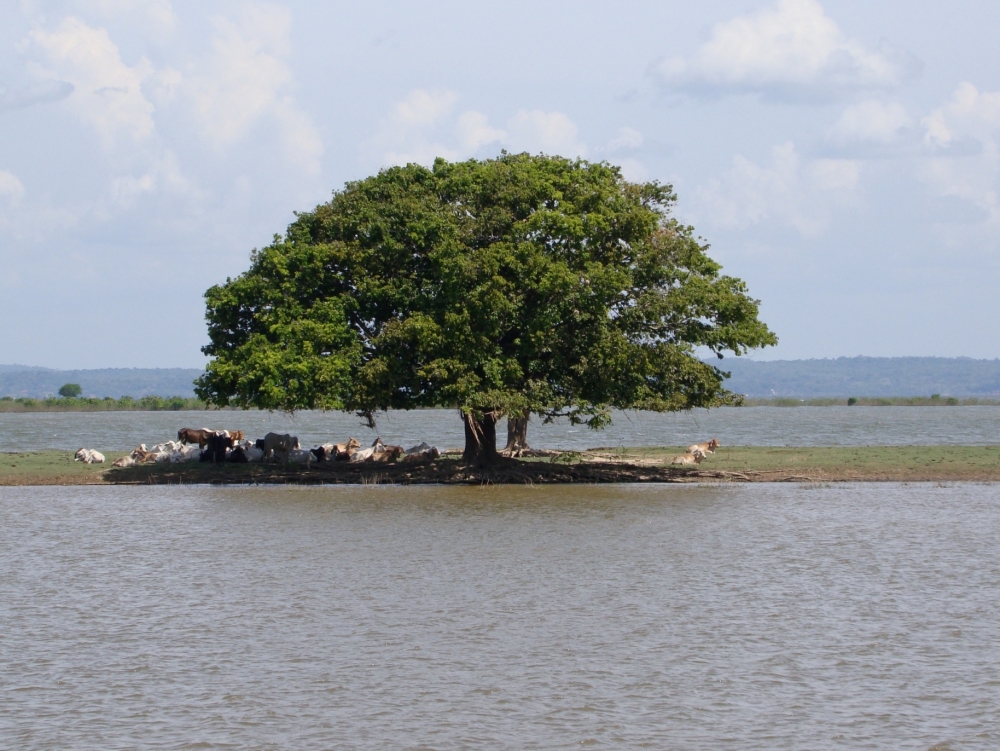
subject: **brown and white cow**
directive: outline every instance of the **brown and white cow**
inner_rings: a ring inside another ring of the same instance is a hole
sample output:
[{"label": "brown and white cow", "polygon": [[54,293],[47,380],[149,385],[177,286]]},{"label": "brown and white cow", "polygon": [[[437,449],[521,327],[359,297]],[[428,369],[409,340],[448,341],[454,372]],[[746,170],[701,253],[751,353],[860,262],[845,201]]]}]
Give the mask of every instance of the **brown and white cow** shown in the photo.
[{"label": "brown and white cow", "polygon": [[714,438],[707,442],[691,445],[686,449],[686,453],[691,454],[695,453],[696,450],[701,452],[702,454],[706,455],[710,453],[715,453],[715,449],[721,445],[717,439]]}]

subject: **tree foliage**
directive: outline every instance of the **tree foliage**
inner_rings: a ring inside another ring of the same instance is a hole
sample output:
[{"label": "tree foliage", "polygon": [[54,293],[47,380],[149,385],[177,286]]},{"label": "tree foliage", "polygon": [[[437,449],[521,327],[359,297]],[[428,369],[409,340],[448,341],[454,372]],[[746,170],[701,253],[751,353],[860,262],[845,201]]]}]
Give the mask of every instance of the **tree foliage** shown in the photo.
[{"label": "tree foliage", "polygon": [[72,398],[79,397],[82,392],[82,388],[79,384],[71,383],[67,383],[59,388],[58,393],[61,397],[68,398]]},{"label": "tree foliage", "polygon": [[303,214],[267,247],[252,254],[250,270],[206,292],[210,344],[202,350],[213,358],[197,385],[198,396],[213,404],[288,410],[312,408],[370,411],[392,408],[455,406],[471,417],[474,435],[482,417],[533,413],[547,419],[560,414],[598,428],[608,421],[611,408],[677,410],[729,403],[737,398],[722,387],[727,373],[698,359],[695,348],[738,355],[778,340],[758,318],[758,305],[740,280],[724,275],[692,230],[670,216],[676,198],[670,186],[627,182],[615,166],[556,157],[504,154],[492,160],[390,168],[335,193],[331,201]]}]

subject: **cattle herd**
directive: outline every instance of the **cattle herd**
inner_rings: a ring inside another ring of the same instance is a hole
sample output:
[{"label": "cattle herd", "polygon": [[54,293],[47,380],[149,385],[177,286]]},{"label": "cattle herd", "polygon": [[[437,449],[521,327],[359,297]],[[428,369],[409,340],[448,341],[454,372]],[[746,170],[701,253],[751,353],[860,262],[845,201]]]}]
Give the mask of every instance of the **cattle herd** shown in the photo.
[{"label": "cattle herd", "polygon": [[[434,459],[440,456],[440,450],[423,442],[406,450],[401,446],[385,445],[379,437],[370,447],[362,449],[358,440],[352,437],[343,443],[326,443],[310,449],[302,449],[296,436],[270,432],[263,438],[252,441],[246,439],[242,431],[181,428],[176,439],[149,447],[142,444],[130,453],[113,462],[114,466],[125,467],[146,463],[174,463],[194,461],[214,463],[246,463],[270,461],[308,465],[318,462],[334,461],[355,462],[408,462]],[[89,463],[104,463],[104,455],[91,449],[79,449],[75,459]]]},{"label": "cattle herd", "polygon": [[[220,463],[248,463],[269,461],[307,465],[317,462],[335,461],[354,462],[407,462],[437,459],[440,455],[438,448],[422,443],[405,450],[402,446],[386,445],[378,437],[370,447],[362,449],[357,439],[351,437],[344,443],[326,443],[307,450],[301,448],[298,438],[292,435],[269,432],[264,438],[250,441],[239,431],[181,428],[176,440],[148,447],[144,444],[112,463],[117,467],[127,467],[144,463],[175,463],[193,461]],[[674,465],[700,464],[721,445],[714,437],[710,441],[689,446],[685,454],[673,457],[670,463]],[[75,455],[75,460],[87,463],[104,463],[104,455],[93,449],[80,448]]]}]

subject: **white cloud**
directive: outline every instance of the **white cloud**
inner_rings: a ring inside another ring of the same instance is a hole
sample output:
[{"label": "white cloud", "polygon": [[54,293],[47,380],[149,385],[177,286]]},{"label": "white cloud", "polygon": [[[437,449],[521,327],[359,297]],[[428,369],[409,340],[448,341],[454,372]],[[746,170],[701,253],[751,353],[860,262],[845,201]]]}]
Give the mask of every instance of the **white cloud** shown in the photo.
[{"label": "white cloud", "polygon": [[163,29],[171,29],[177,21],[177,17],[169,0],[77,0],[76,5],[88,11],[110,18],[118,17],[127,14],[135,14],[143,16],[147,21],[156,27]]},{"label": "white cloud", "polygon": [[641,147],[644,141],[642,134],[638,131],[630,127],[621,127],[617,132],[616,136],[607,143],[603,148],[604,151],[611,152],[627,149],[635,149]]},{"label": "white cloud", "polygon": [[572,158],[586,156],[587,146],[578,140],[578,127],[565,114],[555,111],[546,113],[540,110],[520,110],[507,122],[508,142],[514,150],[544,153]]},{"label": "white cloud", "polygon": [[5,170],[0,170],[0,199],[12,204],[20,201],[23,197],[25,193],[25,188],[17,176],[10,172]]},{"label": "white cloud", "polygon": [[627,158],[618,162],[623,177],[627,180],[633,182],[646,182],[649,178],[649,173],[645,166],[638,160],[631,158]]},{"label": "white cloud", "polygon": [[980,92],[973,84],[966,82],[959,85],[950,101],[944,106],[935,110],[922,121],[926,131],[925,144],[946,147],[958,138],[969,137],[984,141],[992,141],[996,130],[1000,127],[1000,92]]},{"label": "white cloud", "polygon": [[825,97],[847,90],[893,88],[909,78],[917,71],[917,63],[910,57],[886,46],[870,51],[859,42],[845,36],[816,0],[779,0],[769,7],[714,25],[707,41],[687,59],[679,57],[657,60],[651,67],[651,74],[665,86],[700,93],[720,92],[755,93],[771,98]]},{"label": "white cloud", "polygon": [[[577,125],[564,113],[521,110],[509,118],[504,129],[491,126],[488,116],[475,110],[468,110],[454,116],[458,95],[450,90],[433,91],[416,89],[392,107],[388,116],[381,121],[374,136],[362,144],[362,151],[384,166],[414,163],[429,165],[438,157],[453,160],[472,157],[487,146],[504,147],[512,151],[540,152],[570,157],[585,156],[589,149],[579,138]],[[623,146],[641,141],[641,134],[625,127],[619,134]],[[629,165],[635,175],[639,173],[639,163]]]},{"label": "white cloud", "polygon": [[805,170],[807,181],[812,187],[820,191],[852,191],[857,187],[860,174],[860,163],[854,160],[842,159],[818,159],[811,162]]},{"label": "white cloud", "polygon": [[176,69],[169,67],[164,67],[151,74],[145,81],[145,86],[154,100],[161,105],[168,104],[174,100],[184,81],[183,75]]},{"label": "white cloud", "polygon": [[486,115],[475,111],[467,111],[459,117],[455,128],[464,152],[473,153],[487,145],[505,140],[507,136],[506,132],[492,127]]},{"label": "white cloud", "polygon": [[[290,160],[311,172],[318,172],[323,146],[319,133],[306,113],[299,109],[288,91],[293,83],[293,75],[285,60],[291,49],[289,38],[291,15],[287,9],[263,3],[246,4],[235,20],[219,16],[213,19],[215,33],[212,39],[212,53],[198,72],[188,82],[204,137],[218,149],[226,149],[244,138],[251,127],[263,119],[269,119],[281,130],[281,139]],[[167,95],[178,83],[176,74],[162,83]]]},{"label": "white cloud", "polygon": [[858,186],[860,171],[860,164],[854,160],[826,159],[813,160],[804,165],[793,143],[788,142],[772,148],[772,164],[761,166],[742,156],[735,156],[732,168],[696,191],[696,204],[706,219],[727,227],[743,227],[768,221],[791,225],[807,236],[817,236],[829,223],[832,207],[850,202]]},{"label": "white cloud", "polygon": [[863,142],[889,143],[896,139],[902,130],[912,124],[904,106],[895,102],[885,102],[870,100],[847,107],[831,129],[831,137],[840,143]]},{"label": "white cloud", "polygon": [[428,91],[419,89],[411,92],[402,100],[395,105],[391,119],[393,123],[406,127],[420,127],[433,126],[451,112],[459,96],[453,91]]},{"label": "white cloud", "polygon": [[54,79],[72,84],[73,90],[67,98],[67,104],[78,116],[96,130],[106,148],[111,148],[122,136],[138,142],[154,132],[153,105],[143,94],[142,83],[153,71],[152,65],[143,57],[132,67],[123,62],[118,48],[111,40],[106,30],[94,28],[73,17],[67,17],[53,33],[37,28],[30,33],[29,38],[45,58],[45,67],[35,68],[39,78],[49,81]]},{"label": "white cloud", "polygon": [[259,9],[235,22],[220,16],[213,19],[216,32],[212,39],[212,54],[202,67],[202,73],[193,78],[194,96],[204,135],[218,147],[229,146],[241,138],[250,124],[276,104],[280,89],[290,83],[292,76],[290,69],[272,47],[282,45],[290,24],[290,16],[287,11],[277,11],[268,19],[262,18]]},{"label": "white cloud", "polygon": [[[374,136],[363,144],[363,151],[374,154],[381,166],[398,165],[413,163],[428,165],[439,156],[453,161],[461,155],[457,147],[442,144],[443,130],[449,129],[451,113],[458,98],[457,93],[449,90],[433,90],[415,89],[393,106],[388,117],[382,120]],[[476,113],[467,113],[459,119],[461,140],[474,144],[489,127],[487,120]],[[466,151],[474,150],[467,142]]]},{"label": "white cloud", "polygon": [[112,178],[108,198],[111,205],[103,209],[103,213],[108,214],[112,213],[114,208],[131,208],[141,197],[157,195],[179,195],[193,200],[206,198],[204,193],[196,188],[181,172],[176,155],[171,151],[165,151],[162,155],[149,163],[144,173],[138,176],[130,175],[120,175]]},{"label": "white cloud", "polygon": [[146,174],[137,178],[132,176],[123,176],[113,179],[111,187],[111,197],[114,202],[122,206],[131,206],[137,197],[143,194],[152,192],[157,184],[152,174]]},{"label": "white cloud", "polygon": [[997,183],[1000,176],[1000,148],[997,137],[1000,126],[1000,92],[980,92],[972,83],[961,83],[950,101],[923,119],[925,144],[937,154],[925,162],[920,172],[921,177],[936,189],[940,195],[957,197],[972,203],[987,213],[989,223],[1000,223],[1000,203]]}]

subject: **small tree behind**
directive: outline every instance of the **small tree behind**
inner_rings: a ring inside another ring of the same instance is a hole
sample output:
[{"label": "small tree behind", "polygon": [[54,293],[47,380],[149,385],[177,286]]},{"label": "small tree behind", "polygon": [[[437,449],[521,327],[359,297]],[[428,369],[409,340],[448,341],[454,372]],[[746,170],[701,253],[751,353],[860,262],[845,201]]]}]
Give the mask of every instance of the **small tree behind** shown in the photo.
[{"label": "small tree behind", "polygon": [[628,183],[614,166],[554,157],[504,154],[495,160],[391,168],[347,186],[329,202],[303,214],[268,247],[253,253],[249,271],[206,292],[210,343],[203,351],[214,358],[197,384],[198,397],[213,404],[288,410],[311,408],[358,410],[362,415],[389,408],[456,407],[465,423],[466,459],[484,464],[496,460],[496,424],[502,415],[549,420],[559,415],[598,428],[608,423],[612,408],[668,411],[738,402],[722,385],[727,373],[697,359],[696,347],[737,354],[778,341],[757,317],[758,307],[740,280],[722,275],[692,231],[669,216],[675,197],[669,185]]},{"label": "small tree behind", "polygon": [[67,398],[75,398],[80,396],[82,392],[82,388],[79,384],[68,383],[61,386],[57,393],[62,397]]}]

